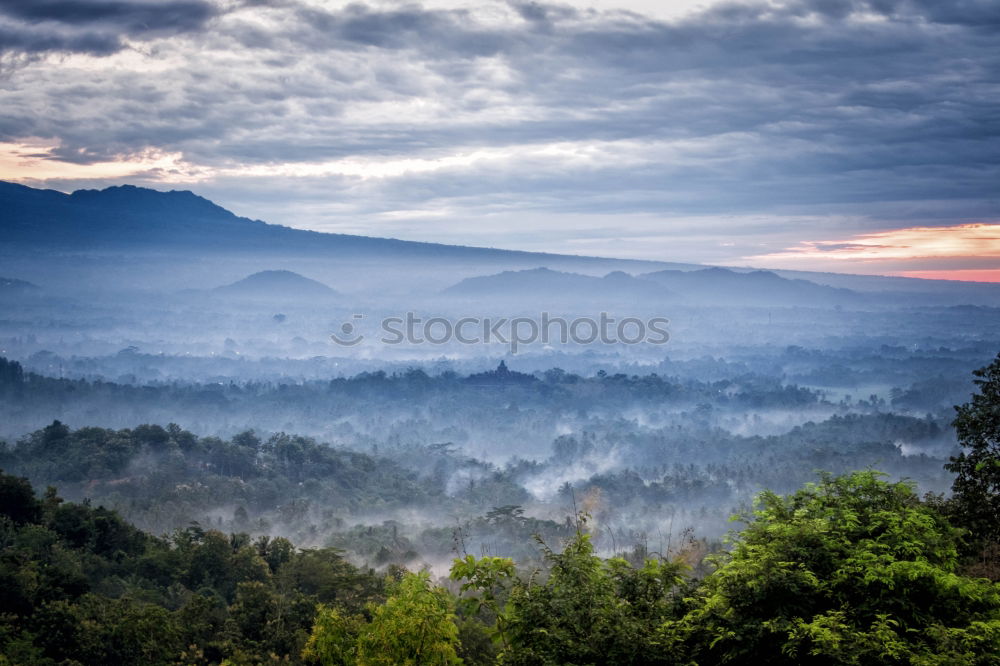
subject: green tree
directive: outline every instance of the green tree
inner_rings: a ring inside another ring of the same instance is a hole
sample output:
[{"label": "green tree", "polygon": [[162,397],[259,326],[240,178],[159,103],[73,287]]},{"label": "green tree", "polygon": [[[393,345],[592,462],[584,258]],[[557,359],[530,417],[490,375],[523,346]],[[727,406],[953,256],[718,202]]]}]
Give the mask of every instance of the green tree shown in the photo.
[{"label": "green tree", "polygon": [[309,663],[317,663],[323,666],[352,666],[358,663],[357,656],[357,642],[364,623],[363,618],[346,615],[337,608],[321,604],[317,608],[313,629],[302,653],[303,659]]},{"label": "green tree", "polygon": [[503,647],[507,647],[506,628],[507,620],[501,600],[506,597],[510,584],[514,581],[516,572],[513,559],[508,558],[485,556],[478,559],[471,555],[467,555],[463,558],[454,560],[450,573],[452,580],[466,580],[459,589],[463,593],[473,591],[478,593],[462,600],[464,605],[473,615],[480,615],[484,613],[493,618],[495,625],[495,638],[499,640]]},{"label": "green tree", "polygon": [[706,578],[688,613],[681,620],[664,623],[662,634],[665,645],[685,653],[698,663],[839,664],[994,664],[1000,651],[1000,587],[987,581],[957,575],[959,534],[936,510],[920,501],[909,484],[882,482],[877,472],[865,471],[842,477],[827,476],[786,497],[765,491],[747,528],[737,537],[733,551],[718,560],[719,568]]},{"label": "green tree", "polygon": [[35,496],[32,486],[26,478],[3,474],[0,469],[0,515],[6,516],[18,524],[36,522],[41,516],[42,506]]},{"label": "green tree", "polygon": [[[504,664],[545,665],[614,663],[619,664],[654,663],[671,658],[661,654],[654,640],[656,628],[671,616],[674,608],[673,592],[682,582],[682,565],[654,559],[647,560],[641,568],[635,568],[622,558],[603,560],[595,555],[589,535],[579,531],[558,554],[542,544],[544,557],[549,566],[547,578],[540,582],[538,571],[526,579],[514,578],[513,563],[502,558],[466,558],[454,561],[451,577],[467,581],[462,587],[463,592],[476,591],[475,603],[496,615],[496,632],[503,645],[499,660]],[[506,603],[500,608],[499,601],[509,584]]]},{"label": "green tree", "polygon": [[452,598],[446,590],[431,585],[427,572],[408,573],[397,583],[384,604],[372,607],[372,621],[362,630],[358,643],[358,663],[364,666],[407,666],[461,664],[456,652],[458,637]]},{"label": "green tree", "polygon": [[338,609],[320,605],[313,628],[302,655],[307,661],[328,666],[350,665],[367,666],[441,666],[463,664],[456,651],[459,643],[452,598],[447,590],[432,585],[426,572],[404,574],[400,581],[390,584],[390,595],[382,605],[369,605],[371,620],[365,624],[359,617],[345,615]]},{"label": "green tree", "polygon": [[1000,354],[991,364],[974,372],[979,390],[968,403],[956,407],[957,415],[953,423],[958,439],[963,451],[946,465],[947,470],[956,473],[950,505],[955,522],[968,529],[970,550],[981,558],[978,572],[988,575],[995,580],[1000,579],[1000,513]]}]

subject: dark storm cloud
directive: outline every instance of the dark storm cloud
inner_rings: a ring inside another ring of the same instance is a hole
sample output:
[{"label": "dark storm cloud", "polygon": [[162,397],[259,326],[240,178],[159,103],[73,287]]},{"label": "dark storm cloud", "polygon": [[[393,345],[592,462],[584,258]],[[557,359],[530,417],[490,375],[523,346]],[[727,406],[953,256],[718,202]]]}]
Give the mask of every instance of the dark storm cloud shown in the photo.
[{"label": "dark storm cloud", "polygon": [[0,0],[0,13],[30,22],[50,21],[77,26],[98,25],[117,28],[129,33],[136,33],[153,30],[186,31],[200,28],[217,11],[210,3],[193,0],[181,0],[162,2],[154,2],[111,0]]},{"label": "dark storm cloud", "polygon": [[[473,29],[463,12],[384,11],[362,6],[311,15],[307,23],[313,47],[345,48],[345,42],[381,48],[412,49],[425,55],[432,70],[452,78],[456,92],[473,83],[474,74],[463,75],[463,64],[477,56],[500,54],[522,77],[515,90],[549,112],[548,117],[503,124],[409,128],[397,134],[384,128],[367,146],[375,151],[396,146],[589,140],[664,139],[750,133],[763,139],[749,164],[736,155],[722,175],[717,168],[686,168],[688,180],[710,188],[736,181],[719,200],[745,205],[777,200],[831,202],[929,196],[955,198],[985,194],[981,188],[997,176],[998,155],[995,87],[1000,69],[994,31],[989,30],[996,3],[966,3],[961,11],[944,11],[932,3],[812,1],[775,7],[728,4],[678,24],[644,20],[632,15],[606,15],[531,5],[528,25]],[[626,180],[654,187],[670,169],[661,167],[648,175],[630,168]],[[779,175],[788,183],[814,177],[805,186],[782,192]],[[861,12],[886,19],[869,23],[850,19]],[[606,172],[600,181],[619,184]]]},{"label": "dark storm cloud", "polygon": [[118,51],[122,46],[120,38],[115,35],[91,32],[66,33],[61,31],[25,29],[0,25],[0,52],[17,52],[32,54],[53,51],[90,53],[96,55],[106,55]]},{"label": "dark storm cloud", "polygon": [[467,12],[459,10],[425,10],[417,6],[405,6],[400,9],[382,10],[360,4],[352,4],[339,11],[330,11],[309,7],[300,7],[296,13],[300,21],[299,29],[288,35],[310,48],[327,49],[362,47],[371,47],[394,50],[416,48],[423,52],[471,57],[494,54],[510,48],[517,37],[510,32],[485,29],[475,25]]},{"label": "dark storm cloud", "polygon": [[0,51],[36,53],[47,51],[76,52],[98,55],[107,55],[123,48],[123,37],[137,38],[170,35],[199,30],[219,12],[214,4],[200,0],[0,0]]},{"label": "dark storm cloud", "polygon": [[[287,0],[255,3],[222,13],[205,4],[201,13],[167,11],[193,3],[79,3],[165,12],[159,24],[181,32],[150,57],[150,66],[175,60],[152,73],[122,69],[94,74],[25,68],[5,95],[0,140],[29,136],[58,138],[57,157],[79,163],[103,161],[152,147],[182,153],[187,162],[210,169],[325,162],[332,160],[429,159],[482,149],[510,153],[452,168],[405,171],[383,178],[360,179],[345,174],[271,179],[275,191],[299,188],[364,213],[438,205],[469,211],[481,205],[546,212],[692,214],[781,212],[824,214],[853,207],[888,219],[998,215],[995,191],[1000,175],[1000,4],[994,1],[832,0],[718,4],[678,21],[655,20],[631,12],[605,12],[545,3],[509,3],[503,20],[485,20],[471,9],[427,9],[418,5],[354,3],[338,8]],[[22,26],[89,43],[35,47],[105,53],[117,47],[104,36],[158,24],[126,11],[113,15],[55,12],[56,1],[14,10],[0,1],[0,11]],[[238,198],[238,177],[223,177]],[[217,15],[211,31],[198,29]]]}]

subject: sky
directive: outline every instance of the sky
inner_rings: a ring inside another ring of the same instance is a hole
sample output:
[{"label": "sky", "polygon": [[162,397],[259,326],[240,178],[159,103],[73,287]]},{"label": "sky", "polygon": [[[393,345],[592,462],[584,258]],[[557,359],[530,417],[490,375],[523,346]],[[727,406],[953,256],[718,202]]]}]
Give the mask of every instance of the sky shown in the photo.
[{"label": "sky", "polygon": [[705,1],[595,0],[568,3],[461,0],[335,2],[307,0],[0,0],[0,179],[65,191],[126,183],[197,192],[241,215],[300,228],[482,246],[726,265],[1000,281],[1000,1],[986,0],[785,0]]}]

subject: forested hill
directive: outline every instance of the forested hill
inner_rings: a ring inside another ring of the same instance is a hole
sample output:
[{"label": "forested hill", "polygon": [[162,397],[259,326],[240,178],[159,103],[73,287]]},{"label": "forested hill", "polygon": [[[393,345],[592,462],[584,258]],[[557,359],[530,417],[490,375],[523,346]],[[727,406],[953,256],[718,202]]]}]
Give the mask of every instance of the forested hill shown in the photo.
[{"label": "forested hill", "polygon": [[161,539],[139,531],[105,508],[65,502],[50,489],[38,500],[26,480],[0,474],[0,589],[4,608],[0,620],[0,665],[41,666],[64,664],[153,666],[163,664],[273,664],[271,655],[290,657],[297,663],[319,603],[335,603],[347,613],[363,613],[366,603],[384,599],[386,582],[382,574],[353,567],[333,548],[300,550],[284,538],[250,538],[245,534],[224,534],[195,524]]},{"label": "forested hill", "polygon": [[[392,456],[427,475],[481,476],[480,463],[501,469],[520,460],[533,462],[515,469],[508,481],[533,488],[536,494],[551,493],[564,482],[582,483],[593,476],[606,486],[605,493],[639,499],[666,476],[678,481],[657,494],[662,499],[706,492],[712,503],[748,501],[761,486],[790,491],[811,476],[817,466],[844,472],[852,465],[872,464],[914,478],[930,489],[943,489],[944,476],[935,458],[949,453],[954,440],[941,418],[928,418],[925,411],[891,414],[893,407],[877,400],[846,404],[831,403],[821,392],[751,372],[711,381],[663,375],[598,374],[586,377],[556,369],[530,374],[505,369],[462,376],[448,371],[433,376],[420,369],[300,382],[188,383],[133,384],[52,378],[24,372],[17,363],[0,362],[1,415],[9,444],[57,420],[70,425],[133,430],[138,424],[179,423],[193,432],[230,439],[251,429],[263,440],[283,431],[355,451]],[[899,448],[900,441],[931,458],[913,457]],[[446,443],[454,453],[429,453],[432,448]],[[39,482],[63,481],[58,478],[32,477]],[[907,405],[907,394],[900,393],[900,407]],[[440,463],[449,473],[434,471]],[[575,476],[564,476],[568,464]],[[631,470],[640,476],[619,475]]]},{"label": "forested hill", "polygon": [[[436,526],[471,520],[476,542],[496,553],[521,554],[522,527],[492,539],[487,524],[474,522],[497,506],[520,505],[560,524],[573,493],[601,495],[599,514],[617,526],[668,511],[677,531],[696,524],[702,533],[716,537],[727,529],[726,517],[764,487],[787,493],[812,477],[817,467],[839,473],[870,465],[918,481],[925,490],[945,491],[951,480],[941,466],[954,446],[954,436],[941,419],[892,413],[878,400],[848,406],[831,403],[817,392],[753,373],[714,382],[648,374],[580,376],[556,370],[532,375],[502,368],[466,376],[415,370],[300,383],[162,384],[147,386],[50,378],[24,372],[19,363],[0,362],[0,413],[6,426],[26,424],[0,451],[0,465],[40,484],[58,484],[73,500],[87,497],[112,505],[141,526],[159,532],[208,519],[231,530],[281,528],[283,534],[308,543],[326,543],[330,538],[361,557],[410,552],[423,557],[446,557],[452,536],[433,533]],[[408,523],[405,529],[377,532],[360,540],[341,534],[355,522],[379,525],[388,519]],[[597,538],[600,548],[634,542],[641,529],[629,529],[625,537],[604,533]],[[433,507],[417,524],[406,510]],[[672,536],[650,522],[647,529]]]},{"label": "forested hill", "polygon": [[0,358],[0,389],[6,398],[0,409],[4,421],[0,435],[17,436],[46,425],[57,418],[67,423],[129,428],[138,422],[163,423],[180,421],[205,433],[222,432],[232,434],[249,427],[269,431],[291,429],[304,434],[330,437],[329,424],[378,407],[389,413],[413,410],[414,406],[444,410],[441,417],[452,421],[467,416],[489,420],[513,417],[505,407],[512,401],[567,415],[595,409],[609,411],[635,405],[688,405],[712,403],[731,408],[800,408],[818,404],[823,398],[818,392],[782,382],[779,378],[748,373],[734,380],[702,381],[650,374],[641,376],[621,374],[584,377],[556,369],[536,376],[515,372],[485,372],[463,376],[449,371],[435,376],[417,367],[395,373],[365,372],[355,376],[300,382],[163,382],[138,385],[99,380],[61,379],[23,371],[18,363]]},{"label": "forested hill", "polygon": [[669,560],[652,554],[604,560],[594,555],[586,514],[578,515],[575,531],[561,543],[540,543],[544,572],[519,570],[510,558],[463,555],[452,562],[450,581],[392,566],[381,572],[351,566],[333,549],[299,549],[286,539],[221,533],[195,524],[162,539],[140,532],[106,509],[64,502],[51,488],[39,499],[26,480],[0,473],[0,588],[5,604],[0,620],[0,664],[35,665],[315,664],[495,664],[597,664],[849,664],[995,664],[1000,650],[1000,585],[959,573],[961,532],[949,524],[939,504],[922,502],[907,484],[889,484],[866,472],[840,478],[827,477],[786,498],[764,493],[759,510],[712,573],[700,579],[689,577],[688,555]]},{"label": "forested hill", "polygon": [[[671,666],[683,664],[933,664],[994,666],[1000,653],[1000,492],[1000,410],[1000,357],[976,373],[978,393],[958,408],[954,425],[962,450],[944,465],[954,477],[951,497],[920,493],[913,482],[891,482],[872,469],[840,475],[825,473],[791,493],[759,492],[754,508],[740,512],[743,528],[722,551],[688,534],[672,546],[652,548],[647,537],[602,556],[595,544],[612,525],[592,490],[581,497],[563,523],[529,516],[520,505],[495,506],[482,517],[426,532],[409,542],[399,522],[341,528],[324,547],[307,547],[272,532],[284,526],[255,521],[244,505],[236,505],[226,532],[210,516],[156,537],[137,529],[99,502],[66,503],[52,486],[41,492],[25,478],[0,472],[0,665],[30,666],[336,664],[355,666],[402,664],[642,664]],[[1,450],[0,464],[92,486],[90,477],[102,479],[112,498],[133,509],[143,495],[129,493],[142,486],[166,494],[145,508],[152,511],[176,502],[169,493],[189,493],[201,502],[228,475],[230,492],[278,503],[297,488],[315,493],[330,485],[334,503],[345,504],[377,483],[382,489],[365,504],[396,494],[437,501],[456,492],[436,493],[437,475],[426,486],[388,463],[279,434],[265,441],[247,432],[227,442],[195,436],[177,427],[141,426],[124,431],[84,428],[74,431],[57,422]],[[350,564],[336,547],[341,542],[426,546],[448,534],[452,551],[434,567],[384,547],[373,559],[378,569]],[[514,559],[471,540],[478,530],[521,543]],[[597,443],[594,438],[558,440],[557,454],[570,461]],[[292,500],[282,522],[303,509],[312,519],[337,526],[337,510],[315,511]],[[866,448],[846,418],[834,421],[840,440]],[[8,384],[25,381],[16,364],[6,364],[2,373]],[[676,492],[676,478],[665,475],[662,484]],[[799,442],[816,442],[806,425]],[[511,478],[533,467],[505,469]],[[644,512],[666,511],[647,500]],[[477,476],[501,483],[504,474]],[[449,451],[443,444],[420,453]]]}]

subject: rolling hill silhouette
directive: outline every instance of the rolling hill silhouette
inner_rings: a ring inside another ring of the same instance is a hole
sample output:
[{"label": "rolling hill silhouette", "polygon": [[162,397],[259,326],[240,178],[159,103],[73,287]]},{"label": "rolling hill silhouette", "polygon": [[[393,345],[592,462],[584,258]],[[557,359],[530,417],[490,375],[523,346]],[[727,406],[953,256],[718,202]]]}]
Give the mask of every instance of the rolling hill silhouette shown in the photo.
[{"label": "rolling hill silhouette", "polygon": [[505,271],[498,274],[468,278],[442,291],[446,295],[456,297],[522,300],[526,301],[541,300],[563,302],[570,299],[609,300],[616,302],[640,300],[655,301],[676,300],[673,292],[651,281],[638,279],[622,271],[614,271],[602,277],[598,277],[558,271],[541,267],[522,271]]},{"label": "rolling hill silhouette", "polygon": [[[79,190],[69,194],[0,181],[0,230],[7,246],[43,249],[101,250],[173,250],[196,249],[201,252],[261,252],[303,255],[344,255],[352,257],[394,255],[417,259],[436,258],[475,260],[502,259],[528,261],[535,265],[547,258],[554,262],[566,261],[576,264],[606,262],[644,264],[650,268],[669,265],[664,263],[580,257],[422,242],[302,230],[238,216],[210,201],[189,191],[160,191],[128,185],[110,187],[103,190]],[[679,268],[696,265],[673,264]]]},{"label": "rolling hill silhouette", "polygon": [[688,302],[702,302],[721,305],[746,305],[763,306],[770,305],[831,306],[856,304],[865,299],[861,295],[849,289],[833,287],[814,283],[803,279],[788,279],[770,271],[738,272],[723,268],[713,267],[705,269],[690,271],[667,270],[644,274],[640,278],[655,282],[682,295]]},{"label": "rolling hill silhouette", "polygon": [[324,299],[335,297],[339,294],[327,285],[287,270],[268,270],[255,273],[231,284],[215,288],[212,292],[217,295],[247,299],[276,300]]},{"label": "rolling hill silhouette", "polygon": [[526,300],[543,299],[552,302],[564,302],[568,299],[609,300],[616,302],[682,302],[695,305],[744,306],[829,306],[857,304],[865,301],[866,297],[851,290],[816,284],[800,279],[787,279],[768,271],[739,272],[721,268],[710,268],[690,271],[666,270],[635,276],[619,271],[596,277],[537,268],[468,278],[442,292],[450,296],[484,299]]},{"label": "rolling hill silhouette", "polygon": [[[566,289],[601,298],[625,297],[646,300],[677,298],[693,303],[768,305],[835,305],[864,303],[863,295],[896,304],[965,303],[1000,305],[1000,288],[993,284],[781,270],[769,271],[728,270],[687,263],[552,254],[444,244],[302,230],[241,217],[190,191],[163,192],[129,185],[64,193],[0,181],[0,255],[12,271],[30,280],[44,280],[50,289],[103,289],[129,285],[150,289],[203,283],[224,269],[230,275],[246,274],[264,265],[285,265],[336,283],[347,291],[401,289],[432,293],[453,284],[446,294],[454,296],[492,289],[541,295],[546,289],[566,296]],[[540,266],[575,277],[530,272]],[[491,271],[503,276],[479,283]],[[906,294],[902,301],[888,294]],[[461,275],[470,280],[455,285]],[[86,262],[78,261],[81,254],[89,255]]]}]

